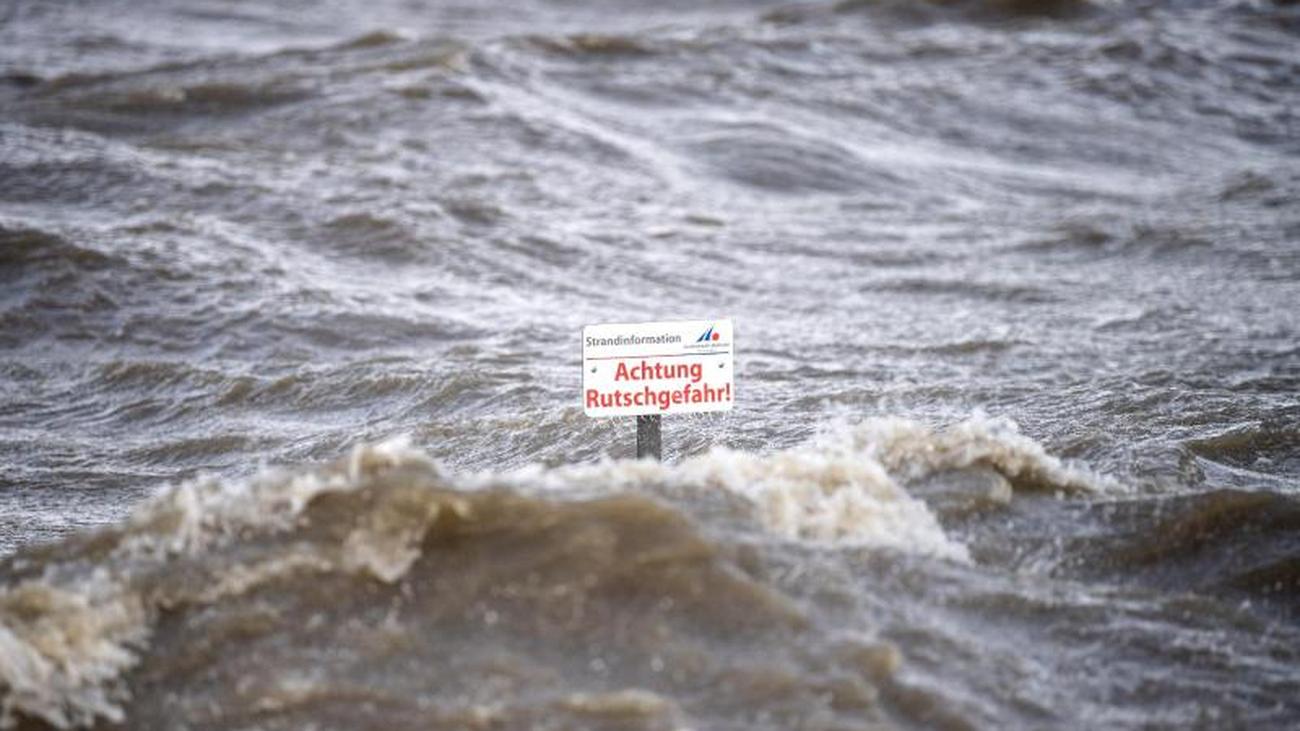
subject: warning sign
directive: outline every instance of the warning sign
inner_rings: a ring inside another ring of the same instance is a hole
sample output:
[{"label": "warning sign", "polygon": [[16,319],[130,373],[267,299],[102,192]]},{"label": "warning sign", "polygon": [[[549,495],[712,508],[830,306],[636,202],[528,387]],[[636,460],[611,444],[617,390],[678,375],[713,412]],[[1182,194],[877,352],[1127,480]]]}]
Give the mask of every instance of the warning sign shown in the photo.
[{"label": "warning sign", "polygon": [[713,320],[591,325],[583,328],[583,403],[586,416],[603,417],[721,411],[731,410],[734,400],[733,355],[733,333],[731,320]]}]

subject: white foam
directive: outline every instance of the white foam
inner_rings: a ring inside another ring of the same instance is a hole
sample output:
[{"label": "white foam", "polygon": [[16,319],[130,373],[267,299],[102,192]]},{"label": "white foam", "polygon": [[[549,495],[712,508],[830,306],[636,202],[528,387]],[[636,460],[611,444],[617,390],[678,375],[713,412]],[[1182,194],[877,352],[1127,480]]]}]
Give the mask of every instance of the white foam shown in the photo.
[{"label": "white foam", "polygon": [[91,725],[98,716],[118,723],[124,719],[113,681],[136,662],[135,650],[149,636],[145,610],[139,598],[99,573],[72,588],[51,586],[39,581],[27,581],[0,594],[0,689],[3,693],[0,727],[12,727],[17,710],[40,718],[58,728]]},{"label": "white foam", "polygon": [[1020,484],[1041,486],[1058,493],[1097,493],[1123,489],[1114,481],[1049,455],[1042,445],[1021,433],[1013,422],[978,414],[945,428],[935,429],[915,421],[897,418],[869,419],[853,426],[840,425],[804,446],[763,455],[719,448],[672,465],[630,460],[546,468],[534,464],[505,475],[479,474],[470,481],[476,485],[505,483],[551,490],[619,490],[664,485],[679,489],[723,490],[746,499],[765,528],[784,538],[834,545],[876,546],[961,561],[970,560],[966,547],[948,537],[929,508],[905,489],[907,483],[938,472],[987,467]]}]

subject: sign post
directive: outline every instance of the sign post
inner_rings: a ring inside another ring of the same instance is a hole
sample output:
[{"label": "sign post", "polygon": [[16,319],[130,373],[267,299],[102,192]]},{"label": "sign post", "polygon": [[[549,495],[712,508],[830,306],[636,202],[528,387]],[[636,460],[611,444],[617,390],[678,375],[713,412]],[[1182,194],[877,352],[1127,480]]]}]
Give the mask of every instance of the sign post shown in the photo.
[{"label": "sign post", "polygon": [[637,428],[636,439],[636,458],[641,459],[649,457],[657,461],[662,461],[661,417],[657,414],[641,415],[636,417]]},{"label": "sign post", "polygon": [[637,416],[637,458],[662,459],[661,416],[666,414],[728,411],[734,403],[734,343],[732,321],[724,319],[709,321],[681,321],[590,325],[583,329],[583,407],[587,416],[595,418]]}]

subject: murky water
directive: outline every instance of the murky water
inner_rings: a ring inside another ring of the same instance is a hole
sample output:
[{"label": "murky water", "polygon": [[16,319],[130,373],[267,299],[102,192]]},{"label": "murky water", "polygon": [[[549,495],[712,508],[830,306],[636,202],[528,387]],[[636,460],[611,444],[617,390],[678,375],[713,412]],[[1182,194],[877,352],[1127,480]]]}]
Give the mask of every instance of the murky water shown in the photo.
[{"label": "murky water", "polygon": [[[250,729],[554,728],[665,729],[1041,728],[1285,728],[1300,717],[1300,564],[1300,10],[1285,2],[616,2],[42,2],[9,0],[0,12],[0,553],[0,704],[19,727]],[[578,330],[593,321],[734,317],[738,400],[734,412],[665,421],[666,466],[631,462],[633,425],[581,414]]]}]

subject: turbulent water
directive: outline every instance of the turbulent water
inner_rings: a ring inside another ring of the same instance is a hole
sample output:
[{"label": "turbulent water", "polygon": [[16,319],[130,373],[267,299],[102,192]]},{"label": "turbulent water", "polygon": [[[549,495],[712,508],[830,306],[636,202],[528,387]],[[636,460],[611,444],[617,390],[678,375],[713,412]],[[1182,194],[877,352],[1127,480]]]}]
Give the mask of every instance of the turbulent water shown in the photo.
[{"label": "turbulent water", "polygon": [[[1300,722],[1300,20],[1291,2],[942,0],[637,2],[0,0],[0,725],[28,729],[717,729],[1286,728]],[[736,321],[737,406],[731,413],[667,419],[665,465],[633,461],[629,420],[587,420],[579,402],[579,328],[593,322],[726,316]]]}]

